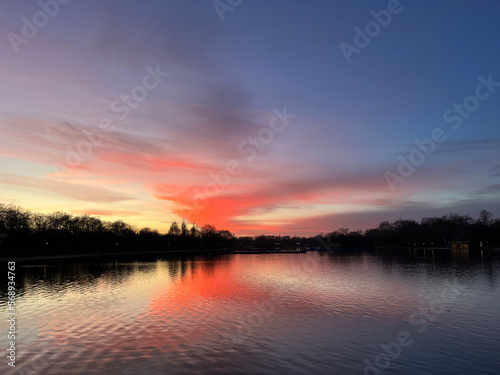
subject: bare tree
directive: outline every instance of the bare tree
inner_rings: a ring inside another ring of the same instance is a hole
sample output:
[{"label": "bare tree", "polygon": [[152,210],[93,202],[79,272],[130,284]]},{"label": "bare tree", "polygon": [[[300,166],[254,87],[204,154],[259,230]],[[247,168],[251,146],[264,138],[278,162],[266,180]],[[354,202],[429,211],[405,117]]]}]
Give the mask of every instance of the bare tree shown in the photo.
[{"label": "bare tree", "polygon": [[482,210],[479,215],[478,223],[482,225],[487,226],[491,225],[493,222],[493,214],[490,212],[486,210]]}]

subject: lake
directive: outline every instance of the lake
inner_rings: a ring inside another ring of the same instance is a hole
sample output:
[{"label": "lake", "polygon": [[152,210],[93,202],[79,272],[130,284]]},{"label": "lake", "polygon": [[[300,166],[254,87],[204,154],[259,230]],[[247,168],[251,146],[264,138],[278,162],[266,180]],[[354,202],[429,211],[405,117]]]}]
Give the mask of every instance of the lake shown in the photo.
[{"label": "lake", "polygon": [[[373,251],[337,252],[310,252],[299,254],[174,255],[140,260],[104,258],[39,262],[17,262],[17,352],[16,369],[1,371],[7,374],[374,374],[499,374],[500,364],[500,254],[415,254],[407,250],[400,256],[384,256]],[[6,286],[2,284],[2,311],[6,311]],[[0,339],[3,349],[9,347],[4,333]]]}]

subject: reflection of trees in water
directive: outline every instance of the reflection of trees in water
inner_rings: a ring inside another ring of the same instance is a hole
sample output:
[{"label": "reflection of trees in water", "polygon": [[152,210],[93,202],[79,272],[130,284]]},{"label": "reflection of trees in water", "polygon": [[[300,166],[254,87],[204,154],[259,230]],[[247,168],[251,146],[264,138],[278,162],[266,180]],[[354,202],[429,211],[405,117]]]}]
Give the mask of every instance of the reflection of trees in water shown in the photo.
[{"label": "reflection of trees in water", "polygon": [[[137,261],[129,256],[125,256],[118,259],[108,260],[101,258],[96,258],[99,263],[92,259],[74,260],[63,260],[44,263],[36,262],[30,265],[22,265],[18,262],[17,278],[18,293],[34,287],[42,287],[51,290],[60,291],[70,287],[77,292],[85,292],[85,286],[95,284],[99,281],[105,282],[109,285],[120,285],[126,283],[130,278],[140,274],[145,274],[158,272],[160,268],[164,268],[170,279],[183,278],[187,276],[192,276],[201,271],[209,275],[215,272],[216,267],[220,267],[220,259],[227,259],[228,255],[188,254],[190,255],[176,254],[160,258],[156,256],[145,257],[140,255],[141,261]],[[0,285],[6,285],[5,280],[1,279]],[[2,294],[8,288],[2,287]]]},{"label": "reflection of trees in water", "polygon": [[169,275],[172,279],[180,276],[181,279],[188,275],[192,276],[198,272],[201,271],[209,275],[214,274],[216,269],[221,266],[221,261],[230,257],[230,255],[210,254],[201,253],[199,254],[173,254],[168,257],[166,261]]},{"label": "reflection of trees in water", "polygon": [[[23,267],[23,287],[28,288],[37,285],[43,285],[52,288],[58,288],[62,286],[70,284],[75,287],[95,284],[97,280],[102,280],[112,284],[121,284],[127,281],[127,279],[137,271],[137,267],[133,265],[129,264],[110,263],[100,264],[85,262],[66,261],[63,263],[51,263]],[[85,290],[78,288],[73,288],[76,290]]]}]

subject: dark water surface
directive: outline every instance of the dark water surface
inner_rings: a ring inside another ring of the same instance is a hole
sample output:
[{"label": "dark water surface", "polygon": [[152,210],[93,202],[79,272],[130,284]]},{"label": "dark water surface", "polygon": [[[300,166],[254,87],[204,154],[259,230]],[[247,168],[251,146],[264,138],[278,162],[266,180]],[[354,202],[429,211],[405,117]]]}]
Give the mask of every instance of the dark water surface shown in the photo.
[{"label": "dark water surface", "polygon": [[[175,256],[147,261],[97,259],[31,264],[17,262],[18,308],[17,366],[15,371],[8,370],[6,357],[0,365],[1,373],[14,374],[361,374],[500,374],[500,257],[460,257],[442,259],[377,256],[373,253],[336,254],[310,252],[305,254],[292,254]],[[6,311],[5,285],[2,289],[2,311]],[[8,349],[6,333],[1,336],[2,348]]]}]

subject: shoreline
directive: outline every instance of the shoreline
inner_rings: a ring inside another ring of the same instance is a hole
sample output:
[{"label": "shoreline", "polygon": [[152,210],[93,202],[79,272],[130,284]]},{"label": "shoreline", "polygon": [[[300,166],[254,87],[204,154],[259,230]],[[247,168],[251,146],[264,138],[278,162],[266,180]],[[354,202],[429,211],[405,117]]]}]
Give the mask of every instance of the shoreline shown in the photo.
[{"label": "shoreline", "polygon": [[281,249],[283,250],[269,249],[256,249],[248,250],[221,248],[209,249],[182,249],[162,251],[163,250],[135,251],[123,252],[101,253],[68,254],[52,255],[47,255],[20,257],[1,257],[0,261],[33,261],[46,260],[69,259],[90,258],[94,257],[98,258],[109,257],[135,255],[163,255],[189,253],[194,254],[201,254],[203,253],[210,254],[214,253],[219,254],[250,255],[273,254],[301,254],[309,252],[324,251],[346,252],[364,250],[370,251],[389,250],[399,251],[404,250],[416,251],[420,250],[427,251],[446,251],[495,252],[500,252],[500,248],[480,249],[471,249],[463,250],[447,248],[407,247],[375,247],[373,248],[339,248],[329,249],[307,248],[299,250]]},{"label": "shoreline", "polygon": [[135,255],[161,254],[165,255],[173,253],[202,253],[206,252],[210,253],[214,252],[229,253],[234,250],[224,249],[187,249],[183,250],[173,250],[163,251],[159,250],[149,251],[137,251],[123,252],[101,253],[68,254],[52,255],[46,255],[36,256],[0,258],[0,261],[11,261],[34,260],[70,259],[83,258],[114,256]]},{"label": "shoreline", "polygon": [[[69,254],[32,256],[20,257],[4,257],[0,258],[0,261],[19,261],[28,260],[26,261],[65,259],[90,258],[95,257],[108,257],[134,255],[165,255],[172,254],[193,253],[200,254],[204,253],[211,254],[215,253],[220,254],[250,255],[253,254],[294,254],[305,253],[310,251],[319,251],[314,248],[305,248],[300,250],[280,249],[282,250],[270,249],[265,249],[259,248],[248,250],[221,248],[216,248],[212,249],[194,249],[160,250],[136,251],[121,252],[99,253]],[[353,250],[360,250],[360,248],[345,248],[340,250],[346,251]],[[374,250],[371,248],[365,248],[362,250]],[[328,249],[321,249],[320,251],[328,251]]]}]

